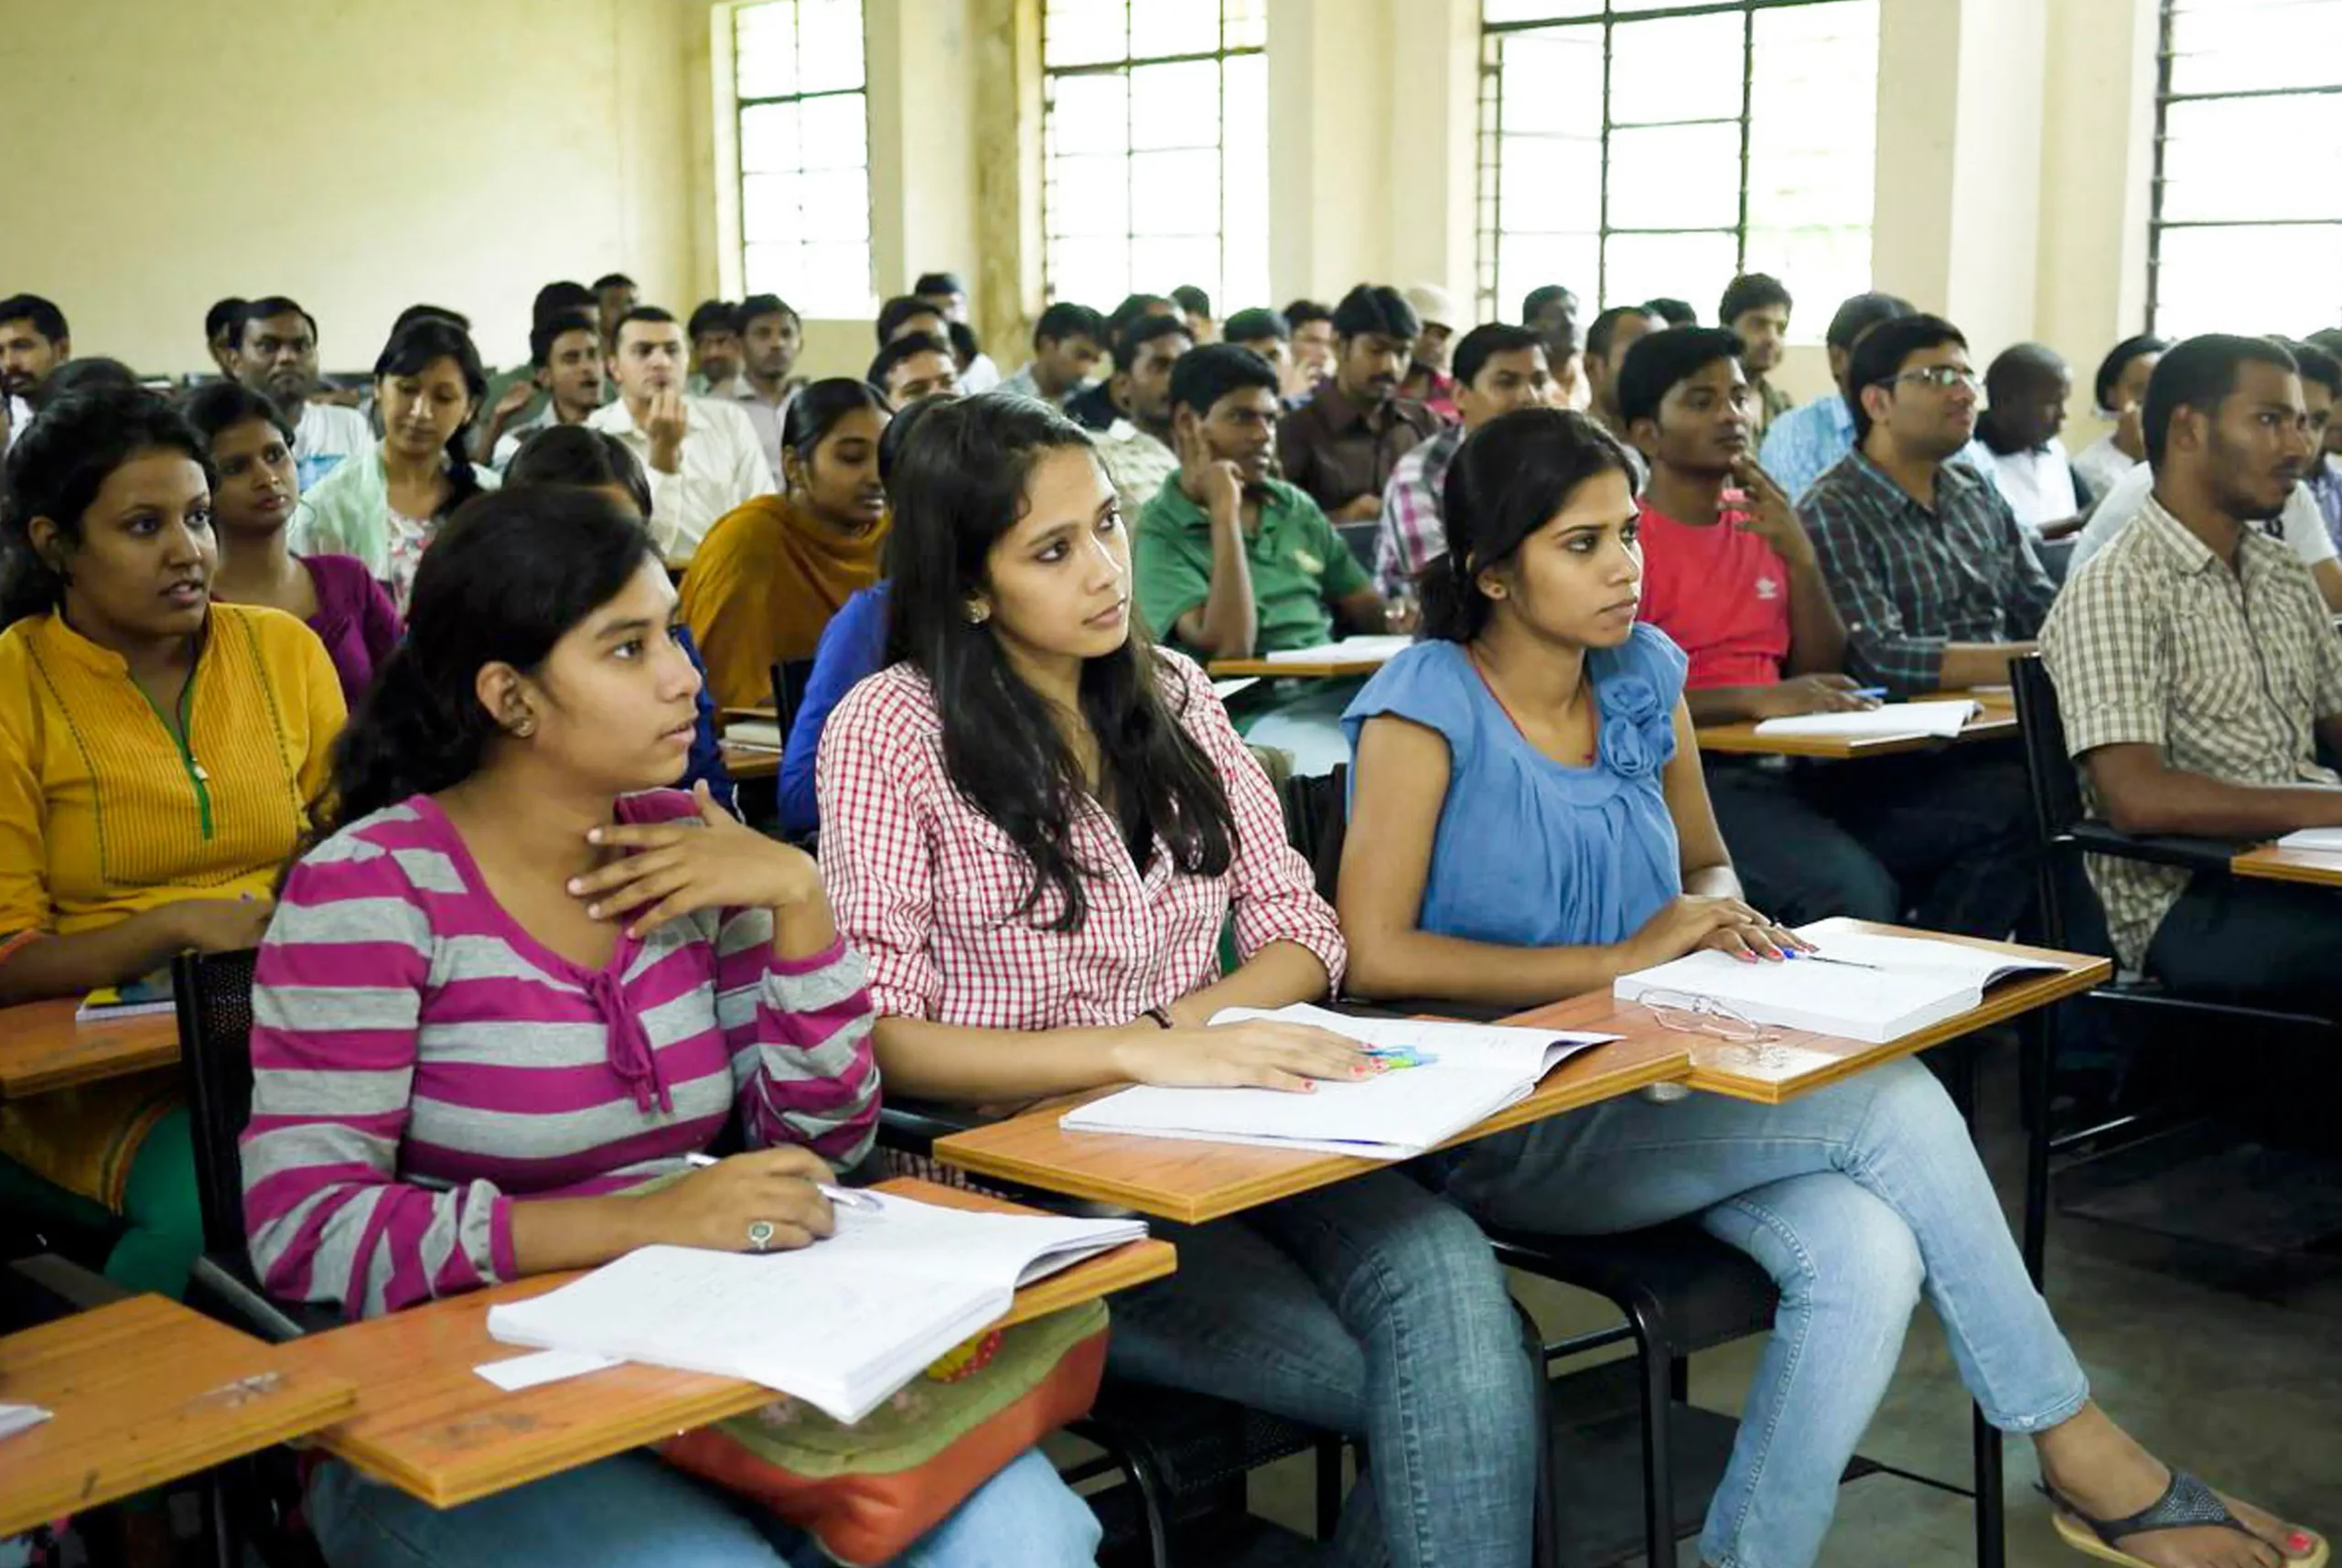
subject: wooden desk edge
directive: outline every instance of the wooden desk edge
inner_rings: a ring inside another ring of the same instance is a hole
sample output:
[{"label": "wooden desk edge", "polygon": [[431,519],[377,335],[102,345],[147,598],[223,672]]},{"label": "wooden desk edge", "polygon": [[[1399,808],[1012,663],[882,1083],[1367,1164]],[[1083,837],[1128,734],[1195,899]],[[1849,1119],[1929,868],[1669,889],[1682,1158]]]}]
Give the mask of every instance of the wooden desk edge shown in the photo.
[{"label": "wooden desk edge", "polygon": [[[1115,1204],[1177,1223],[1201,1224],[1323,1187],[1379,1168],[1392,1168],[1406,1162],[1294,1150],[1292,1169],[1271,1171],[1216,1188],[1207,1195],[1183,1199],[1166,1196],[1162,1189],[1090,1172],[1070,1172],[964,1143],[962,1133],[936,1141],[934,1157],[972,1173],[1010,1180],[1067,1197]],[[1681,1079],[1690,1070],[1691,1058],[1687,1048],[1623,1058],[1612,1070],[1585,1073],[1571,1081],[1568,1094],[1540,1101],[1536,1092],[1434,1146],[1443,1150],[1574,1111],[1658,1083]],[[1554,1069],[1558,1074],[1589,1063],[1575,1058]],[[1061,1107],[1025,1114],[1057,1118]],[[1253,1151],[1257,1145],[1229,1144],[1221,1146]],[[1211,1140],[1177,1140],[1208,1145]],[[1074,1138],[1094,1135],[1071,1132]]]},{"label": "wooden desk edge", "polygon": [[2342,853],[2287,848],[2272,842],[2238,854],[2230,861],[2230,872],[2240,876],[2324,886],[2342,886]]},{"label": "wooden desk edge", "polygon": [[1303,662],[1248,659],[1214,661],[1208,666],[1208,675],[1214,680],[1243,678],[1296,678],[1321,679],[1371,675],[1379,671],[1388,660],[1377,659]]}]

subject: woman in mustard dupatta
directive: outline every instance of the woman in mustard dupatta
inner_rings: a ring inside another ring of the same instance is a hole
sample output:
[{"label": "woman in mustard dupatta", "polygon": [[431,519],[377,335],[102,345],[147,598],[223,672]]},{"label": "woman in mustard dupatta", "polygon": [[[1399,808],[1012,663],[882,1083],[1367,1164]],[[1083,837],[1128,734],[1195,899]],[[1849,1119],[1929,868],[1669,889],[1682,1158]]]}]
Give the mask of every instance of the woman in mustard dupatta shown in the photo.
[{"label": "woman in mustard dupatta", "polygon": [[811,383],[790,403],[783,434],[784,493],[752,499],[719,519],[699,546],[681,588],[681,611],[704,659],[711,693],[720,707],[756,707],[770,701],[772,664],[812,656],[823,629],[850,595],[876,582],[887,520],[877,461],[878,440],[890,416],[881,397],[863,381],[838,377]]}]

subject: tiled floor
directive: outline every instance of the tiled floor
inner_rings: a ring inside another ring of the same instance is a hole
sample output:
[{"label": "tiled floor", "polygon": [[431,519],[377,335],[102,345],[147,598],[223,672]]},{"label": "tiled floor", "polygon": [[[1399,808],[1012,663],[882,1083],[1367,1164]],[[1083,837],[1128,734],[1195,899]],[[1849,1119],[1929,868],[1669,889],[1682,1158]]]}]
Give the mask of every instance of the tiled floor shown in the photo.
[{"label": "tiled floor", "polygon": [[[2282,1512],[2329,1530],[2342,1530],[2342,1264],[2244,1273],[2235,1259],[2064,1216],[2052,1216],[2047,1295],[2106,1408],[2163,1456]],[[1878,1475],[1847,1486],[1821,1562],[1825,1568],[1949,1568],[1974,1563],[1972,1523],[1967,1500]],[[1864,1454],[1912,1470],[1964,1482],[1969,1466],[1969,1409],[1936,1319],[1923,1307],[1914,1321],[1896,1379],[1863,1445]],[[2030,1446],[2019,1441],[2007,1447],[2010,1568],[2069,1568],[2084,1561],[2056,1539],[2034,1484]],[[1703,1355],[1693,1362],[1693,1399],[1714,1409],[1736,1409],[1759,1348],[1753,1339]],[[1310,1469],[1302,1460],[1255,1476],[1254,1509],[1304,1530],[1309,1518]],[[1550,1334],[1606,1322],[1606,1305],[1533,1279],[1521,1281],[1521,1294]],[[2004,1203],[2015,1200],[2020,1155],[2004,1110],[1986,1142]],[[2014,1101],[2004,1075],[1987,1102],[2004,1109]],[[1697,1561],[1688,1541],[1681,1563]]]}]

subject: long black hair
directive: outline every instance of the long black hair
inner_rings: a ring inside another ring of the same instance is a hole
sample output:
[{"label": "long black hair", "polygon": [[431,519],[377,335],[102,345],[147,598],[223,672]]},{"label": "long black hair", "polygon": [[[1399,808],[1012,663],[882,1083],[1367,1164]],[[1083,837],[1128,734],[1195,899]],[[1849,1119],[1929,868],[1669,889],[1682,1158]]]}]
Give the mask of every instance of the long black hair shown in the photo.
[{"label": "long black hair", "polygon": [[318,839],[416,793],[435,793],[461,782],[479,768],[487,744],[502,732],[476,693],[477,673],[489,662],[504,662],[525,673],[537,670],[564,634],[623,590],[644,563],[660,558],[646,529],[607,497],[584,489],[547,484],[485,494],[457,515],[423,555],[408,608],[407,635],[382,667],[337,743],[328,802],[313,813]]},{"label": "long black hair", "polygon": [[516,489],[532,485],[618,486],[627,490],[642,517],[649,518],[654,503],[646,475],[631,452],[618,436],[583,424],[548,426],[532,434],[521,445],[504,470],[504,488]]},{"label": "long black hair", "polygon": [[487,379],[479,355],[468,333],[445,316],[414,316],[395,328],[374,365],[373,378],[418,376],[437,360],[449,358],[457,363],[472,406],[468,414],[446,441],[448,494],[441,515],[450,514],[481,490],[470,458],[469,432],[485,404]]},{"label": "long black hair", "polygon": [[888,404],[878,390],[863,381],[842,377],[819,380],[800,389],[790,401],[783,430],[783,447],[810,466],[814,449],[830,435],[843,418],[859,409],[870,409],[884,422],[889,415]]},{"label": "long black hair", "polygon": [[32,519],[46,516],[57,524],[70,553],[81,542],[82,520],[108,477],[135,456],[156,450],[181,452],[201,467],[208,485],[217,482],[205,444],[186,420],[160,395],[137,388],[102,387],[59,397],[19,431],[5,461],[5,510],[0,510],[0,626],[61,608],[70,571],[59,571],[33,549],[29,535]]},{"label": "long black hair", "polygon": [[1508,413],[1484,425],[1460,446],[1445,478],[1442,498],[1446,549],[1429,562],[1416,581],[1422,607],[1422,638],[1466,643],[1486,628],[1491,603],[1477,584],[1479,573],[1511,562],[1524,543],[1564,508],[1573,490],[1601,473],[1614,470],[1632,479],[1633,468],[1623,446],[1590,418],[1574,411],[1536,406]]},{"label": "long black hair", "polygon": [[[992,627],[969,619],[970,602],[985,589],[988,553],[1026,510],[1026,482],[1039,461],[1054,452],[1090,450],[1088,435],[1055,410],[1024,397],[988,394],[926,408],[894,456],[887,482],[895,520],[886,550],[890,577],[888,660],[907,660],[929,679],[941,717],[944,764],[957,792],[1020,846],[1033,868],[1020,916],[1052,904],[1048,929],[1078,931],[1087,915],[1086,879],[1104,873],[1081,860],[1072,841],[1086,783],[1045,702],[1010,666]],[[1130,638],[1116,653],[1085,660],[1080,677],[1080,705],[1099,746],[1103,795],[1136,859],[1159,837],[1180,873],[1217,876],[1232,864],[1237,832],[1225,784],[1165,700],[1152,643],[1133,617]]]}]

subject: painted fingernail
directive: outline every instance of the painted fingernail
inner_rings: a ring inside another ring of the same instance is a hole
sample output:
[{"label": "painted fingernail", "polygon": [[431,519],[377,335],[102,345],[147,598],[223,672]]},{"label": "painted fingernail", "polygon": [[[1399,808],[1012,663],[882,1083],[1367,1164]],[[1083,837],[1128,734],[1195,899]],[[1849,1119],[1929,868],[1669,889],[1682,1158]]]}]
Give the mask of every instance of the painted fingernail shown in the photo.
[{"label": "painted fingernail", "polygon": [[586,909],[590,918],[599,918],[601,914],[601,906],[589,904]]},{"label": "painted fingernail", "polygon": [[603,830],[597,827],[588,831],[587,837],[590,843],[598,843],[602,842]]},{"label": "painted fingernail", "polygon": [[566,885],[567,890],[573,894],[582,893],[583,887],[583,878],[571,878]]},{"label": "painted fingernail", "polygon": [[2310,1552],[2315,1544],[2315,1538],[2306,1531],[2295,1530],[2287,1537],[2286,1546],[2289,1552],[2295,1555],[2303,1555]]}]

